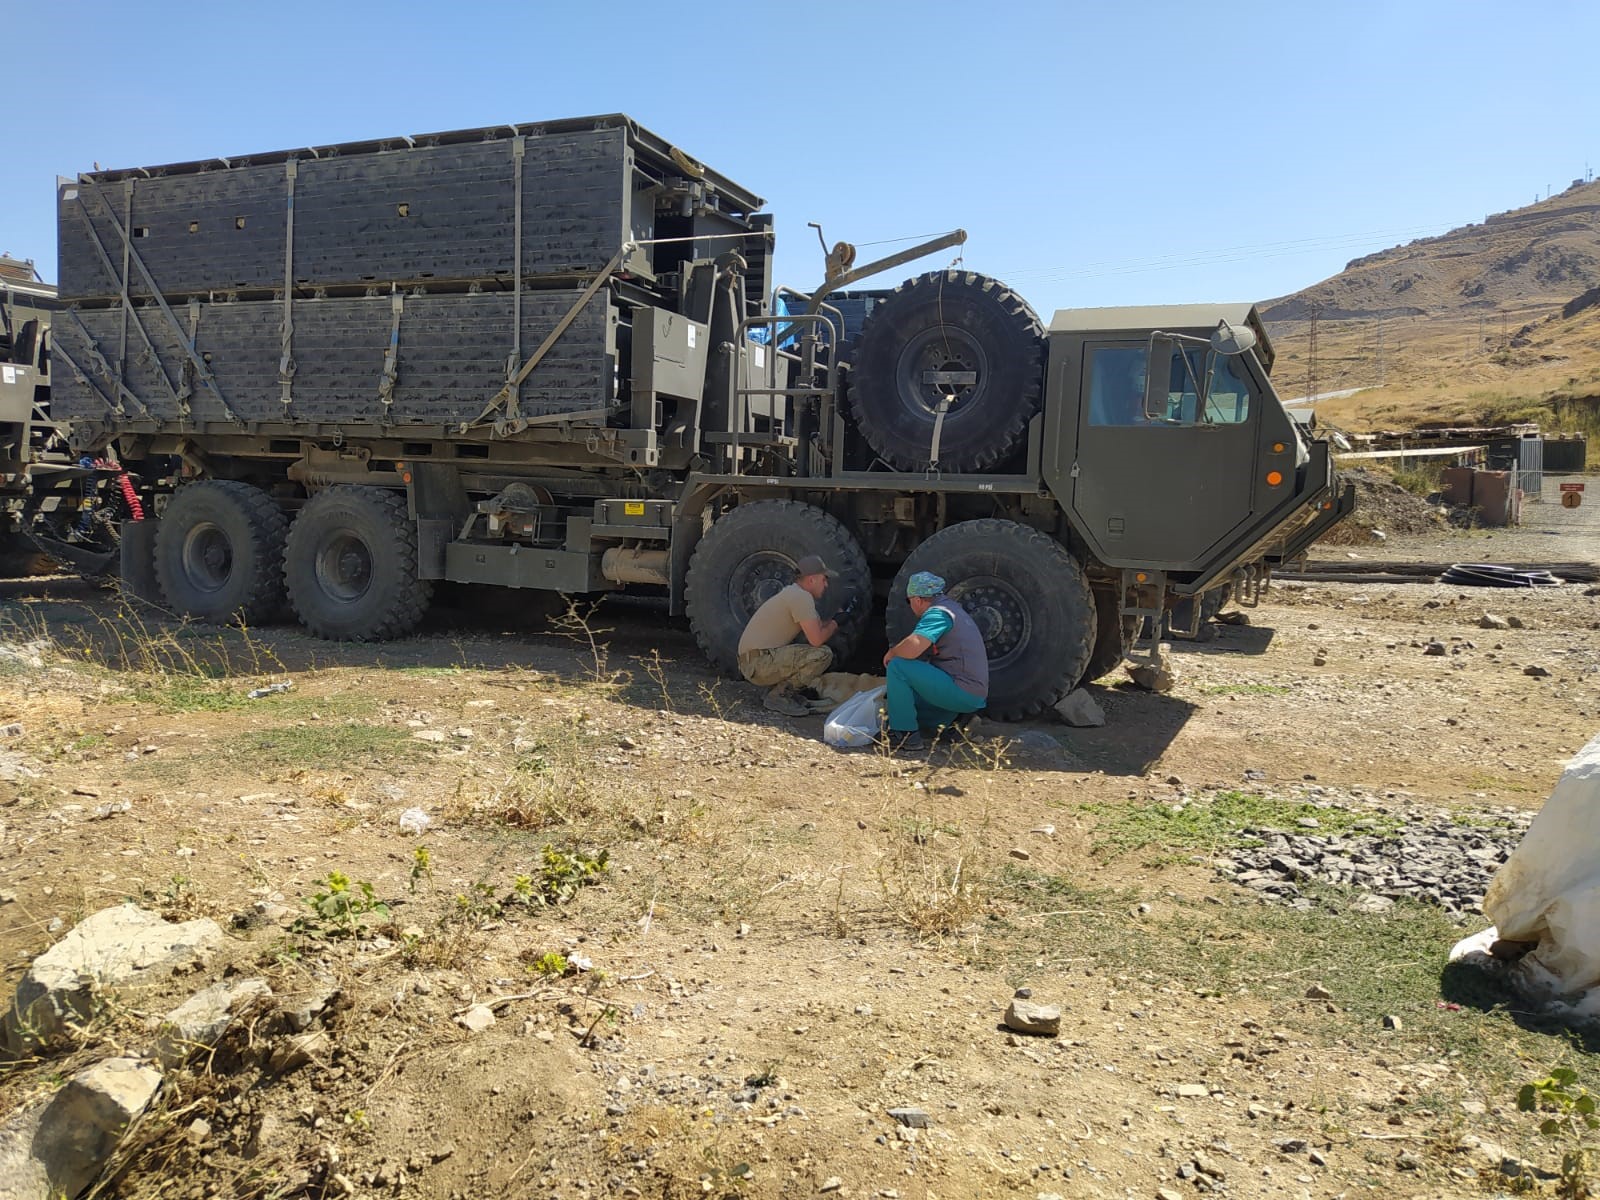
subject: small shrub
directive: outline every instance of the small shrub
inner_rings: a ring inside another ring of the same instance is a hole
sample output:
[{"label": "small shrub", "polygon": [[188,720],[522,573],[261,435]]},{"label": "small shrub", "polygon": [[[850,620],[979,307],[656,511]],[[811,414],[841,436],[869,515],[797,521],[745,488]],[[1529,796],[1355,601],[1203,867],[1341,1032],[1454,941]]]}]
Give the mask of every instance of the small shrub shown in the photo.
[{"label": "small shrub", "polygon": [[374,887],[367,880],[353,881],[343,872],[334,869],[321,884],[321,889],[303,901],[312,909],[312,916],[299,918],[293,927],[299,932],[324,937],[342,937],[354,933],[363,916],[374,915],[387,918],[389,911],[387,903],[376,899]]}]

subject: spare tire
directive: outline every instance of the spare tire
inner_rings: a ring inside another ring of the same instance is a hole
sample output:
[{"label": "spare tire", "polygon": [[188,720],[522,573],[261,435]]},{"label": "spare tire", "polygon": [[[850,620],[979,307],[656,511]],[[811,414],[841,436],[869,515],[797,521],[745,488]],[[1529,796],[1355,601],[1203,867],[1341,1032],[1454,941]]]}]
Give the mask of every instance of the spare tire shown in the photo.
[{"label": "spare tire", "polygon": [[830,642],[837,663],[847,659],[860,639],[871,607],[871,574],[864,554],[855,537],[835,518],[819,508],[793,500],[770,500],[742,503],[716,520],[696,545],[686,574],[685,609],[697,641],[711,663],[723,673],[738,678],[737,646],[746,624],[760,605],[794,580],[795,563],[804,556],[817,554],[835,575],[818,609],[823,621],[852,596],[858,601]]},{"label": "spare tire", "polygon": [[922,470],[932,465],[933,434],[941,402],[951,400],[940,431],[937,466],[948,471],[988,470],[1013,453],[1025,438],[1030,420],[1040,409],[1043,390],[1044,332],[1036,315],[1023,299],[994,279],[954,270],[924,274],[903,284],[875,306],[856,343],[850,381],[850,404],[857,426],[872,450],[896,470]]},{"label": "spare tire", "polygon": [[990,690],[985,715],[1004,720],[1020,720],[1049,708],[1076,687],[1089,665],[1096,640],[1097,611],[1094,597],[1081,565],[1056,541],[1042,531],[1007,520],[988,518],[954,524],[928,538],[907,557],[893,583],[886,623],[891,645],[912,631],[914,620],[904,592],[911,574],[929,570],[945,579],[948,592],[972,616],[984,638],[990,666]]}]

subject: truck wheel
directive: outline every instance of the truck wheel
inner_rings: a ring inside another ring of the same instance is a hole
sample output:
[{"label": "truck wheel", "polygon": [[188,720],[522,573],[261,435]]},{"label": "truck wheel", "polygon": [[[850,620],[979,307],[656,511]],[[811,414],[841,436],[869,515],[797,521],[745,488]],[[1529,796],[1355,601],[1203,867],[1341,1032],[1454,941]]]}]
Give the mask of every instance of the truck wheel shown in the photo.
[{"label": "truck wheel", "polygon": [[[919,470],[929,466],[936,418],[941,401],[954,394],[940,433],[939,464],[948,471],[986,470],[1010,455],[1025,437],[1030,419],[1040,410],[1043,382],[1043,328],[1028,304],[998,281],[968,272],[948,271],[924,274],[905,283],[875,306],[856,343],[849,398],[857,425],[872,450],[897,470]],[[976,374],[975,384],[944,383],[930,377],[935,373]]]},{"label": "truck wheel", "polygon": [[1114,593],[1095,591],[1096,619],[1094,647],[1080,683],[1091,683],[1105,676],[1117,668],[1125,658],[1128,645],[1135,640],[1139,622],[1137,617],[1120,617],[1117,611],[1118,602]]},{"label": "truck wheel", "polygon": [[282,573],[287,517],[263,490],[239,481],[207,480],[184,485],[173,496],[163,512],[154,541],[154,569],[158,584],[169,605],[182,615],[210,624],[266,622],[276,615],[283,600]]},{"label": "truck wheel", "polygon": [[284,555],[284,575],[291,604],[308,631],[330,640],[368,641],[397,638],[411,632],[423,617],[432,595],[432,582],[419,579],[416,532],[403,496],[371,486],[341,485],[321,491],[304,506],[289,532]]},{"label": "truck wheel", "polygon": [[830,642],[837,663],[846,660],[861,637],[871,605],[871,575],[863,552],[854,536],[836,518],[816,507],[788,499],[743,503],[716,520],[694,548],[686,575],[685,608],[696,640],[711,663],[722,673],[738,677],[737,646],[746,624],[759,606],[793,580],[795,562],[807,555],[818,555],[836,575],[818,608],[823,619],[852,596],[858,602]]},{"label": "truck wheel", "polygon": [[904,596],[907,580],[917,571],[931,571],[945,579],[951,596],[969,612],[983,635],[990,662],[990,692],[985,713],[1007,721],[1026,718],[1055,704],[1083,678],[1096,640],[1095,600],[1080,564],[1055,540],[1038,530],[1003,519],[980,519],[952,525],[927,539],[906,559],[894,581],[889,603],[887,625],[891,645],[911,632],[914,621]]}]

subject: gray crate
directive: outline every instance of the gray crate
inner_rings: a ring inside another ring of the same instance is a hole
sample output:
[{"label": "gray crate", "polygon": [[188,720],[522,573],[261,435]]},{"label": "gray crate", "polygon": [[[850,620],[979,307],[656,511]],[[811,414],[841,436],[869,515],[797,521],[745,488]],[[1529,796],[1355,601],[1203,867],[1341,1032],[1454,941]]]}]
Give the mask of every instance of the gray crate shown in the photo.
[{"label": "gray crate", "polygon": [[[279,378],[282,304],[272,300],[201,304],[195,345],[215,379],[222,402],[242,420],[451,425],[475,419],[504,383],[512,342],[513,298],[507,294],[479,294],[404,296],[399,329],[398,376],[388,411],[378,398],[394,317],[390,296],[305,300],[294,303],[293,404],[286,417]],[[613,402],[618,315],[604,292],[594,296],[521,388],[520,412],[531,417],[591,411]],[[116,307],[82,310],[77,316],[95,343],[91,349],[76,321],[61,321],[56,332],[58,363],[53,400],[59,417],[99,418],[107,415],[124,314]],[[123,370],[127,387],[158,420],[177,422],[185,354],[176,331],[154,305],[136,309],[158,353],[148,355],[134,334]],[[529,354],[574,305],[580,290],[536,292],[523,297],[522,354]],[[195,386],[188,420],[222,420],[228,415],[210,390]],[[188,308],[174,310],[186,328]],[[141,415],[128,403],[129,417]]]},{"label": "gray crate", "polygon": [[[743,232],[766,224],[750,217],[761,199],[675,153],[669,145],[620,116],[515,128],[507,127],[225,160],[83,176],[58,191],[58,246],[61,295],[68,300],[105,303],[122,292],[123,231],[155,286],[135,267],[128,270],[128,291],[137,298],[157,291],[170,299],[212,293],[281,290],[290,277],[297,289],[354,290],[368,284],[505,281],[515,273],[517,138],[521,136],[521,268],[526,280],[559,286],[564,278],[594,273],[627,241],[656,238],[659,207],[665,234],[676,236],[693,210],[692,231]],[[637,253],[626,265],[633,279],[649,286],[658,270],[676,269],[679,253],[659,247]],[[293,265],[286,275],[286,235],[293,172]],[[748,238],[747,252],[764,263],[765,247]],[[722,240],[713,253],[745,244]]]}]

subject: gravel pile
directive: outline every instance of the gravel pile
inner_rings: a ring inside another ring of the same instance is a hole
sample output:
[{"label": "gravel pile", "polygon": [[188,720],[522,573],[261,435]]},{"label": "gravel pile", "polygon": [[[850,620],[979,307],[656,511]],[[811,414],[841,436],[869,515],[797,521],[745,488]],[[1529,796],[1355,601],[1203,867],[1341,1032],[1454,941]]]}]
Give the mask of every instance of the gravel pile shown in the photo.
[{"label": "gravel pile", "polygon": [[1400,897],[1438,905],[1454,918],[1480,913],[1483,897],[1491,877],[1521,839],[1531,819],[1530,814],[1504,808],[1475,818],[1493,824],[1464,824],[1447,813],[1412,817],[1396,828],[1392,818],[1359,822],[1342,836],[1319,835],[1312,830],[1244,830],[1245,835],[1261,839],[1260,847],[1236,850],[1219,869],[1236,882],[1268,898],[1306,910],[1318,902],[1302,886],[1312,882],[1354,888],[1364,893],[1352,906],[1363,911],[1385,911]]},{"label": "gravel pile", "polygon": [[1356,506],[1353,513],[1320,540],[1327,544],[1354,545],[1371,543],[1374,529],[1387,535],[1427,533],[1445,528],[1447,524],[1436,507],[1400,486],[1388,475],[1362,468],[1342,468],[1339,473],[1339,481],[1354,483],[1356,490]]}]

